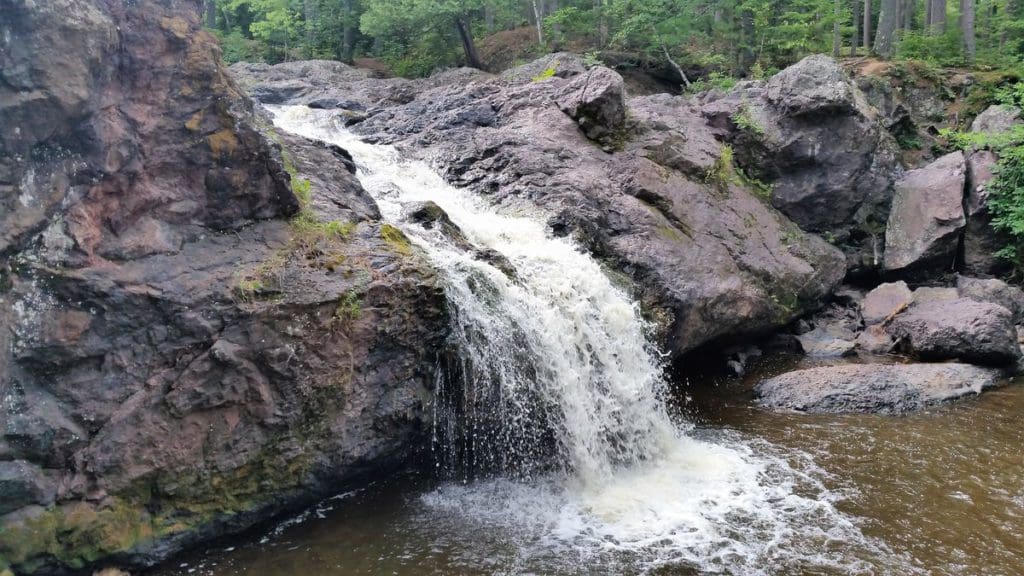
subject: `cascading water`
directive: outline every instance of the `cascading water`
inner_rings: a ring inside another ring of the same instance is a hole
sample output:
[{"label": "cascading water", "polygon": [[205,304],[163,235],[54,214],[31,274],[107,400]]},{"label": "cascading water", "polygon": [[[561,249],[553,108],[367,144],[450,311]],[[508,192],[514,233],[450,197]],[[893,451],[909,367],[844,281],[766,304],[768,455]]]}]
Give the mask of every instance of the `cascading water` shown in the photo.
[{"label": "cascading water", "polygon": [[[774,573],[780,568],[799,566],[844,572],[864,570],[864,557],[885,554],[832,506],[822,485],[761,445],[758,450],[722,432],[713,440],[694,438],[687,427],[671,421],[658,396],[664,383],[658,357],[644,336],[647,329],[636,304],[604,274],[599,264],[567,240],[549,236],[539,216],[524,207],[518,215],[494,208],[480,198],[452,187],[424,163],[404,160],[394,148],[366,143],[344,130],[331,112],[291,107],[274,109],[276,126],[291,132],[342,146],[354,156],[362,184],[375,197],[386,219],[401,228],[427,254],[442,275],[453,316],[453,355],[438,379],[436,426],[439,462],[467,473],[463,481],[446,484],[422,498],[429,513],[507,534],[525,565],[501,570],[554,572],[552,565],[600,556],[602,569],[587,569],[587,573],[637,571],[668,565],[747,574]],[[439,221],[427,226],[409,220],[410,213],[425,211],[424,202],[433,202],[446,213],[454,227]],[[474,476],[479,471],[500,473],[486,478]]]}]

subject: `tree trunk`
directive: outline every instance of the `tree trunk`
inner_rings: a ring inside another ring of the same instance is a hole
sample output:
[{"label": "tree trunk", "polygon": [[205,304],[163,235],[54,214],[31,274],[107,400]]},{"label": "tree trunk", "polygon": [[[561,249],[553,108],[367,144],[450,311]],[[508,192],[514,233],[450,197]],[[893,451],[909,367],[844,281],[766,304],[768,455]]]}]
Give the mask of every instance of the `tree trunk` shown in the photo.
[{"label": "tree trunk", "polygon": [[344,0],[343,5],[343,32],[341,57],[342,61],[351,64],[354,56],[354,47],[355,25],[353,5],[354,0]]},{"label": "tree trunk", "polygon": [[904,30],[909,31],[913,30],[914,26],[913,27],[915,11],[914,0],[902,0],[902,6],[901,11],[902,15],[901,20],[901,28]]},{"label": "tree trunk", "polygon": [[304,23],[306,34],[306,43],[305,50],[308,57],[313,57],[314,46],[316,39],[316,32],[315,25],[317,18],[317,5],[316,0],[304,0]]},{"label": "tree trunk", "polygon": [[[550,41],[552,50],[557,50],[560,43],[561,33],[561,29],[560,24],[557,23],[552,25]],[[560,9],[559,0],[548,0],[547,5],[547,13],[552,14],[556,12]]]},{"label": "tree trunk", "polygon": [[974,0],[961,0],[960,5],[961,14],[960,19],[961,30],[964,44],[964,49],[966,58],[969,63],[973,64],[975,59],[976,46],[975,31],[975,4]]},{"label": "tree trunk", "polygon": [[205,12],[206,26],[211,29],[216,28],[217,7],[215,0],[205,0]]},{"label": "tree trunk", "polygon": [[833,39],[833,57],[838,58],[841,56],[841,33],[840,29],[841,5],[842,0],[835,0],[834,5]]},{"label": "tree trunk", "polygon": [[662,50],[667,60],[680,76],[682,83],[685,89],[690,89],[691,84],[687,76],[681,67],[671,56],[665,44],[661,43]]},{"label": "tree trunk", "polygon": [[861,5],[860,0],[854,0],[852,3],[852,13],[853,31],[851,35],[851,45],[850,56],[853,57],[857,56],[857,49],[860,43],[859,25],[860,23],[860,9]]},{"label": "tree trunk", "polygon": [[483,66],[478,56],[469,26],[462,17],[456,17],[455,22],[460,38],[468,66],[483,70]]},{"label": "tree trunk", "polygon": [[490,34],[495,31],[495,21],[494,8],[490,2],[484,4],[483,8],[486,31]]},{"label": "tree trunk", "polygon": [[532,0],[532,6],[534,14],[538,41],[538,44],[542,45],[544,44],[543,29],[543,0]]},{"label": "tree trunk", "polygon": [[940,35],[944,33],[946,28],[946,0],[928,0],[930,5],[930,15],[931,19],[929,23],[928,29],[931,34]]},{"label": "tree trunk", "polygon": [[605,19],[604,0],[594,0],[594,10],[598,12],[599,16],[598,27],[598,38],[600,47],[604,48],[608,40],[608,36],[609,32],[606,17]]},{"label": "tree trunk", "polygon": [[893,40],[898,24],[898,15],[900,8],[900,0],[882,0],[881,10],[874,47],[875,54],[886,58],[891,57],[894,51],[894,44]]},{"label": "tree trunk", "polygon": [[864,0],[863,27],[862,25],[863,41],[863,45],[866,50],[870,52],[871,40],[871,20],[872,0]]}]

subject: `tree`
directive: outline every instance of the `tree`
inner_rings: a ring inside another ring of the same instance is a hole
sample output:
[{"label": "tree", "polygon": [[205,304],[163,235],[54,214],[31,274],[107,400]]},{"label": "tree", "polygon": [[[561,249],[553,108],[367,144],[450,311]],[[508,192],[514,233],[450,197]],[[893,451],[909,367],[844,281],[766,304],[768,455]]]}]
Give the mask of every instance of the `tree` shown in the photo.
[{"label": "tree", "polygon": [[[482,69],[483,65],[477,53],[472,32],[472,23],[475,17],[483,8],[482,0],[369,0],[360,21],[360,28],[363,33],[376,37],[387,38],[393,43],[405,43],[405,48],[412,46],[427,52],[439,46],[449,46],[457,39],[467,65]],[[434,54],[443,62],[443,54]]]},{"label": "tree", "polygon": [[928,12],[929,18],[927,25],[929,33],[936,35],[940,35],[944,33],[946,28],[946,9],[947,5],[946,0],[926,0],[929,4],[929,8]]},{"label": "tree", "polygon": [[863,21],[862,29],[863,37],[863,44],[866,49],[870,50],[871,42],[871,22],[872,4],[871,0],[864,0]]},{"label": "tree", "polygon": [[964,53],[965,57],[969,63],[974,63],[976,55],[975,22],[975,12],[974,0],[961,0],[960,5],[960,21],[961,33],[964,45]]},{"label": "tree", "polygon": [[894,52],[894,37],[899,24],[900,0],[882,0],[881,11],[874,47],[874,51],[879,55],[885,57],[891,57]]}]

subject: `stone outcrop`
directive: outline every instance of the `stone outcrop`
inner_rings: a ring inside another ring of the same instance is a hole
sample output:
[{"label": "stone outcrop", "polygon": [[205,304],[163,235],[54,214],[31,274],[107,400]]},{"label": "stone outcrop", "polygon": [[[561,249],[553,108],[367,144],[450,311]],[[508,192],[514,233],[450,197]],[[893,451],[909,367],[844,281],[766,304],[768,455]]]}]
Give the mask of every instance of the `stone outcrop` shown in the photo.
[{"label": "stone outcrop", "polygon": [[963,205],[966,171],[963,153],[958,151],[942,157],[925,167],[910,171],[897,185],[886,229],[886,246],[884,267],[887,271],[908,274],[936,275],[954,269],[960,235],[966,223]]},{"label": "stone outcrop", "polygon": [[755,387],[760,402],[764,407],[815,413],[848,413],[869,412],[891,414],[900,414],[969,395],[975,395],[1000,383],[1001,374],[997,370],[962,364],[851,364],[805,369],[787,373],[761,382]]},{"label": "stone outcrop", "polygon": [[956,286],[959,295],[976,301],[997,304],[1010,311],[1015,324],[1020,324],[1024,319],[1024,290],[997,279],[987,279],[958,276]]},{"label": "stone outcrop", "polygon": [[766,82],[741,82],[726,96],[706,102],[701,111],[712,124],[722,130],[733,145],[738,163],[747,174],[771,186],[771,203],[805,230],[828,235],[848,253],[852,270],[878,267],[882,251],[882,234],[893,192],[892,183],[897,173],[896,144],[860,91],[831,57],[809,56]]},{"label": "stone outcrop", "polygon": [[[554,55],[496,77],[476,74],[458,86],[433,79],[415,81],[415,98],[401,105],[372,96],[403,89],[407,81],[380,79],[337,84],[336,88],[363,102],[368,117],[350,127],[371,141],[398,145],[406,154],[429,158],[452,183],[478,191],[495,203],[514,207],[526,204],[547,213],[552,234],[571,236],[634,281],[642,302],[660,326],[665,348],[679,355],[711,342],[767,332],[816,307],[846,273],[842,254],[819,238],[806,234],[759,197],[762,193],[741,176],[696,102],[666,94],[625,98],[625,110],[619,108],[621,84],[616,73],[599,67],[586,70],[577,59]],[[283,77],[277,66],[246,79],[254,95]]]},{"label": "stone outcrop", "polygon": [[402,464],[422,441],[422,419],[436,353],[446,335],[444,297],[423,257],[382,224],[374,202],[361,189],[343,150],[287,137],[273,144],[260,133],[267,125],[221,66],[215,40],[200,28],[194,0],[0,2],[0,35],[6,43],[0,57],[0,425],[0,572],[48,574],[86,570],[105,557],[136,568],[228,531],[239,530],[370,470]]}]

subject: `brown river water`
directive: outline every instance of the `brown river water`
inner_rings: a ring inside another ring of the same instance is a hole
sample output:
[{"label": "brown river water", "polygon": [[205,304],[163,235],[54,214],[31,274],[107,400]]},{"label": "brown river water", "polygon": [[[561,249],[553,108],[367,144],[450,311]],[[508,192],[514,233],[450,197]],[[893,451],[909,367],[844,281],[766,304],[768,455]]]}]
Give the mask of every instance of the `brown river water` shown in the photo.
[{"label": "brown river water", "polygon": [[[495,482],[483,489],[440,483],[424,472],[410,471],[321,503],[314,509],[210,549],[172,561],[151,574],[159,576],[196,575],[218,576],[243,575],[277,576],[563,574],[913,574],[1004,576],[1024,575],[1024,386],[1016,382],[970,399],[905,416],[787,414],[764,411],[755,405],[749,388],[757,378],[782,368],[769,365],[743,381],[703,378],[676,385],[670,403],[684,419],[696,425],[688,434],[709,441],[744,447],[751,454],[767,454],[786,463],[785,472],[762,469],[757,481],[781,483],[807,500],[790,505],[784,492],[771,498],[773,529],[746,531],[735,526],[764,520],[707,515],[704,530],[719,531],[736,545],[705,544],[701,539],[680,539],[671,531],[661,538],[630,547],[621,546],[614,536],[602,535],[608,546],[551,544],[548,532],[564,529],[559,523],[531,523],[534,515],[544,516],[544,500],[531,495],[531,509],[516,513],[517,499],[503,501],[503,492],[519,490],[519,484]],[[820,512],[813,509],[814,498],[823,501]],[[637,483],[637,491],[653,485]],[[561,506],[554,497],[549,507]]]}]

